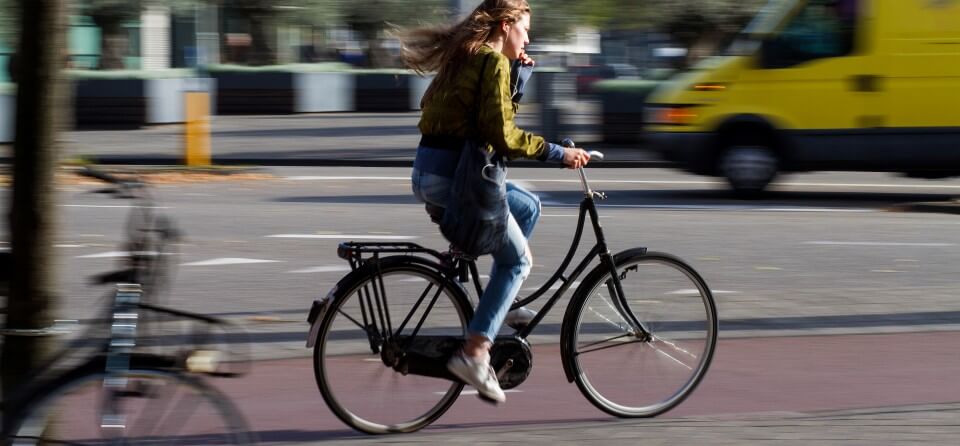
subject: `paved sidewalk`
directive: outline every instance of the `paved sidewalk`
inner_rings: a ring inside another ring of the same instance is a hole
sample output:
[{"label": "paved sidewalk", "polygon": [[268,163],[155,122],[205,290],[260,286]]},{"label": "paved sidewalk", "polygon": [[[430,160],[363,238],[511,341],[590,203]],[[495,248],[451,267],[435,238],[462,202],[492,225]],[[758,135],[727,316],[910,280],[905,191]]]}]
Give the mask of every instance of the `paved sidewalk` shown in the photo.
[{"label": "paved sidewalk", "polygon": [[327,440],[297,444],[344,444],[357,445],[372,444],[415,445],[424,444],[471,445],[534,444],[679,446],[684,445],[804,445],[931,445],[950,445],[960,438],[960,403],[953,404],[895,407],[876,409],[804,414],[770,414],[733,418],[708,417],[638,420],[611,420],[595,422],[563,422],[531,426],[512,426],[508,425],[427,430],[419,433],[384,437],[350,435],[334,436]]},{"label": "paved sidewalk", "polygon": [[[214,116],[211,125],[212,156],[215,164],[291,166],[411,166],[420,135],[417,127],[419,112],[404,113],[333,113],[259,116]],[[80,159],[100,164],[175,165],[183,161],[183,125],[166,125],[133,130],[97,131],[72,131],[65,134],[65,159]],[[586,148],[604,150],[608,156],[607,165],[642,167],[666,165],[653,153],[637,145],[602,145],[596,143],[600,138],[595,114],[588,110],[569,117],[570,122],[564,135],[570,137]],[[535,132],[539,130],[539,116],[530,112],[519,115],[518,122],[522,128]],[[0,162],[9,155],[0,151]],[[535,167],[543,163],[528,162]]]}]

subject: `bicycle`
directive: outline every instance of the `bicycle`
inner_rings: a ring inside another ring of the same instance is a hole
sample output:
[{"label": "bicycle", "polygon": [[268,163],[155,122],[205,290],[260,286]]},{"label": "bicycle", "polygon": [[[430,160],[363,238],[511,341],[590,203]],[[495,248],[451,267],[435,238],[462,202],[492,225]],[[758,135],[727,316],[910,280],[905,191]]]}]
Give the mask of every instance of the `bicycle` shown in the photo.
[{"label": "bicycle", "polygon": [[[579,284],[567,306],[560,331],[560,352],[566,380],[576,383],[583,395],[600,410],[618,417],[652,417],[672,409],[690,395],[707,372],[715,349],[718,326],[715,305],[709,287],[695,270],[677,257],[636,247],[611,255],[599,219],[596,202],[607,196],[591,189],[582,167],[579,172],[584,195],[572,244],[557,270],[536,292],[513,303],[512,310],[537,300],[560,282],[558,288],[530,323],[510,335],[497,337],[491,352],[491,363],[504,390],[520,385],[530,374],[533,357],[527,338],[597,257],[600,261]],[[307,348],[313,348],[315,378],[321,395],[336,416],[353,429],[372,434],[412,432],[429,425],[451,407],[465,385],[445,369],[446,360],[461,346],[474,310],[463,284],[472,280],[477,297],[483,294],[475,259],[453,250],[443,253],[412,243],[344,243],[338,245],[338,256],[348,261],[351,269],[324,298],[314,301],[309,314]],[[570,274],[565,274],[580,245],[587,214],[590,218],[597,242]],[[593,159],[602,159],[602,153],[590,152]]]},{"label": "bicycle", "polygon": [[[242,414],[226,396],[205,381],[201,376],[236,377],[245,372],[244,362],[228,363],[219,358],[221,350],[212,348],[219,332],[235,331],[225,320],[160,306],[154,303],[165,272],[164,247],[179,235],[167,218],[153,214],[153,202],[145,183],[120,178],[88,168],[80,173],[114,185],[105,192],[135,200],[127,225],[128,265],[117,271],[95,276],[94,284],[117,284],[103,317],[93,320],[91,327],[32,373],[36,378],[3,401],[3,445],[160,443],[169,444],[254,444],[256,440]],[[7,330],[2,334],[20,336],[44,336],[64,333],[62,323],[45,330]],[[170,324],[195,324],[189,332],[168,336],[157,335],[155,330]],[[82,348],[93,348],[93,353],[64,366],[71,354]],[[144,348],[160,349],[168,344],[180,348],[173,352],[155,353]]]}]

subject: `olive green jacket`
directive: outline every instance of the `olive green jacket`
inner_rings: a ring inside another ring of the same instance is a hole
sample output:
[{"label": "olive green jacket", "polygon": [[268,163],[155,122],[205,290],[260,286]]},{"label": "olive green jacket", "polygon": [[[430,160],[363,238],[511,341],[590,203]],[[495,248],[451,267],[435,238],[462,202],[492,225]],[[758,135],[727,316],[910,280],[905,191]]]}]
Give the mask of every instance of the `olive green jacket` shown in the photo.
[{"label": "olive green jacket", "polygon": [[[461,67],[455,80],[441,89],[434,92],[429,101],[422,104],[422,114],[419,124],[420,134],[434,136],[449,136],[461,138],[477,137],[486,141],[498,153],[510,159],[520,158],[545,159],[548,151],[544,138],[522,130],[516,126],[514,119],[519,105],[513,102],[510,80],[511,62],[502,54],[483,44],[477,55],[473,56]],[[479,123],[476,117],[479,107]],[[481,89],[478,96],[478,85]]]}]

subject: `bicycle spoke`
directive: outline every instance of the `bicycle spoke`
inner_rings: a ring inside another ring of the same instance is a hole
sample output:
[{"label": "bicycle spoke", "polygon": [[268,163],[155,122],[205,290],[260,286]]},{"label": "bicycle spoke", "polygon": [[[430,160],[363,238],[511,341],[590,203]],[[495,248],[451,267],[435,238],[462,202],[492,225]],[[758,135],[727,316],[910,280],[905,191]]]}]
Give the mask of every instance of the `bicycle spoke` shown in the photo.
[{"label": "bicycle spoke", "polygon": [[[355,281],[347,283],[334,302],[335,308],[321,327],[314,354],[314,370],[320,390],[335,415],[351,427],[370,433],[410,432],[423,427],[448,409],[459,394],[462,384],[435,377],[435,373],[445,373],[444,363],[436,358],[449,344],[449,339],[461,339],[466,335],[467,315],[471,308],[465,296],[438,271],[419,265],[385,258],[379,271],[368,270],[365,275],[357,275]],[[368,336],[363,326],[344,314],[355,314],[359,305],[368,306],[368,314],[378,319],[379,328],[391,330],[386,334],[394,340],[382,342],[376,356],[370,356],[371,351],[361,339]],[[376,297],[383,309],[377,310],[371,296]],[[398,366],[407,368],[407,373],[401,373]],[[399,324],[392,324],[394,315]]]},{"label": "bicycle spoke", "polygon": [[[155,416],[152,413],[148,414],[145,408],[140,414],[137,421],[134,422],[131,428],[131,432],[137,432],[141,426],[146,426],[142,432],[146,435],[149,435],[153,433],[155,428],[163,417]],[[165,413],[165,406],[174,399],[176,392],[164,392],[157,401],[158,404],[156,413]],[[146,395],[142,398],[147,399],[153,398],[153,395]],[[145,386],[150,384],[142,383],[139,381],[134,381],[134,383],[138,383]],[[144,420],[145,425],[140,424],[140,420]],[[151,392],[155,389],[151,389],[149,391]]]},{"label": "bicycle spoke", "polygon": [[697,355],[696,355],[681,347],[675,343],[667,340],[658,336],[652,336],[653,340],[663,343],[673,348],[677,351],[681,353],[685,354],[691,358],[697,359]]},{"label": "bicycle spoke", "polygon": [[[572,354],[573,375],[581,391],[598,408],[614,415],[625,417],[647,417],[663,413],[680,403],[697,385],[708,367],[716,341],[716,313],[708,288],[690,267],[673,257],[663,254],[637,252],[620,256],[616,270],[630,273],[619,276],[622,293],[612,285],[609,269],[591,280],[589,291],[578,304],[575,330],[566,347]],[[676,290],[697,290],[691,293],[677,293]]]},{"label": "bicycle spoke", "polygon": [[[163,421],[166,422],[169,418],[173,417],[173,422],[169,424],[174,430],[168,433],[166,432],[161,432],[162,435],[176,437],[181,430],[181,427],[185,425],[185,421],[189,420],[195,410],[198,406],[196,403],[192,404],[186,404],[181,406],[180,402],[194,402],[196,396],[192,394],[184,395],[172,406],[176,410],[169,411],[167,416],[164,416]],[[164,422],[164,426],[169,425]]]},{"label": "bicycle spoke", "polygon": [[[113,375],[129,381],[129,386],[112,396],[110,390],[103,388],[104,377],[101,364],[90,362],[84,374],[65,375],[65,379],[54,385],[48,395],[52,399],[40,398],[36,407],[24,409],[27,421],[21,428],[24,432],[16,432],[17,444],[81,444],[85,445],[102,444],[120,445],[149,444],[249,444],[248,429],[243,419],[223,396],[201,381],[175,371],[155,369],[134,369],[118,371]],[[124,415],[124,425],[111,428],[102,427],[103,415]],[[112,399],[115,410],[103,412],[97,409],[99,405],[109,406]],[[41,430],[38,441],[31,441],[29,437],[36,438]]]},{"label": "bicycle spoke", "polygon": [[[632,341],[619,343],[612,345],[593,349],[589,350],[579,351],[576,354],[577,357],[586,353],[590,353],[598,351],[605,350],[612,348],[623,347],[633,344],[637,343],[641,343],[648,342],[640,339],[637,339]],[[621,336],[616,338],[610,338],[615,339],[620,338],[625,336]]]},{"label": "bicycle spoke", "polygon": [[651,345],[651,348],[659,353],[664,356],[689,370],[693,370],[694,368],[684,363],[663,350]]},{"label": "bicycle spoke", "polygon": [[[589,310],[596,316],[613,327],[625,332],[630,331],[625,329],[623,323],[619,323],[613,321],[596,310],[592,306],[588,306]],[[616,309],[605,297],[598,295],[602,302],[607,305],[610,309],[614,310],[618,315],[620,311]]]},{"label": "bicycle spoke", "polygon": [[361,323],[349,315],[345,313],[342,309],[337,309],[337,313],[341,314],[345,317],[351,322],[358,328],[365,331],[366,329],[366,325]]}]

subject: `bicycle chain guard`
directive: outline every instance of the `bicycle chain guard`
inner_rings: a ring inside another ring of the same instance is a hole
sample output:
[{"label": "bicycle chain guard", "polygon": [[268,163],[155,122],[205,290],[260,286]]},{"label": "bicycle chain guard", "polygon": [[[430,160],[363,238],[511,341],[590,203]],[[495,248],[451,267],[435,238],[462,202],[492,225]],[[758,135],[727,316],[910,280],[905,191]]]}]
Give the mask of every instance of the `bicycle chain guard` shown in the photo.
[{"label": "bicycle chain guard", "polygon": [[[385,344],[380,352],[381,358],[385,365],[405,375],[409,374],[447,379],[455,381],[460,381],[446,369],[446,364],[449,359],[462,345],[462,339],[446,336],[418,336],[411,342],[408,336],[400,336]],[[491,366],[496,370],[501,388],[505,390],[513,388],[524,382],[529,375],[532,367],[532,352],[526,340],[513,336],[501,336],[496,339],[491,351]]]}]

